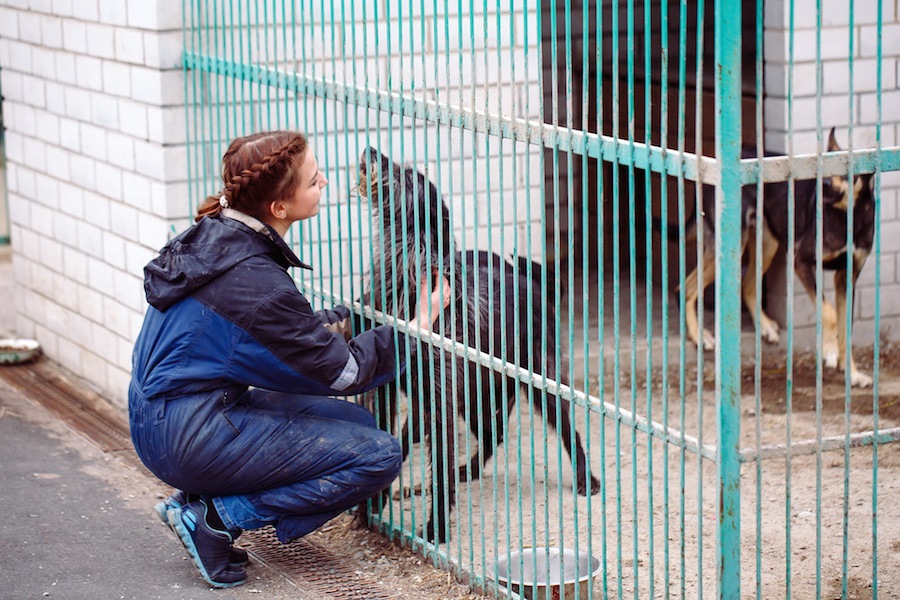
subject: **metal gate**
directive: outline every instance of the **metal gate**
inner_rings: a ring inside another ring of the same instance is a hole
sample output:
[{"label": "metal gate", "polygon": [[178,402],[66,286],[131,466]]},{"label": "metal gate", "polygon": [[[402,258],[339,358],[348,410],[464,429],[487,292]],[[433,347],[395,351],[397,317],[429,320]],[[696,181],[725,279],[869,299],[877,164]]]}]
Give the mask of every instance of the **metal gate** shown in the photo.
[{"label": "metal gate", "polygon": [[[367,402],[411,449],[402,474],[385,498],[370,501],[369,518],[380,529],[496,596],[530,593],[545,583],[581,579],[570,597],[888,597],[900,584],[900,504],[889,501],[897,490],[900,383],[893,382],[895,244],[891,241],[900,184],[898,61],[900,25],[893,2],[635,0],[516,2],[261,0],[184,0],[184,59],[191,197],[196,201],[217,190],[218,160],[231,138],[264,129],[296,129],[307,133],[330,181],[321,215],[292,229],[289,240],[316,271],[295,273],[299,288],[320,307],[340,302],[371,323],[390,323],[411,342],[397,350],[411,361],[389,393]],[[381,302],[370,293],[387,271],[426,273],[445,264],[463,309],[439,320],[444,336],[410,331],[399,307],[417,278],[390,280]],[[427,236],[444,222],[453,238],[439,257],[384,252],[385,234]],[[409,170],[409,185],[374,190],[370,147]],[[854,327],[852,354],[835,356],[834,335]],[[413,197],[444,203],[448,212],[421,213]],[[814,299],[803,294],[794,267],[813,276]],[[477,251],[497,252],[499,262],[466,262]],[[846,286],[846,308],[825,299]],[[563,443],[566,414],[579,434]],[[846,150],[827,146],[832,125]],[[858,281],[851,267],[870,250]],[[553,559],[560,548],[584,561]],[[833,287],[824,275],[837,269]]]}]

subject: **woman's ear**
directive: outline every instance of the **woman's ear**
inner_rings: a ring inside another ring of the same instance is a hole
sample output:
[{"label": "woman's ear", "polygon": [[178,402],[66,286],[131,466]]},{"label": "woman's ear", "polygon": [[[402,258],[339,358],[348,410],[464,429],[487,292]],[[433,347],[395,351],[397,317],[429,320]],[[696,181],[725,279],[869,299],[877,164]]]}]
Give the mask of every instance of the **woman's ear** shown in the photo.
[{"label": "woman's ear", "polygon": [[276,219],[282,220],[286,218],[287,214],[284,201],[282,200],[273,200],[268,207],[269,216]]}]

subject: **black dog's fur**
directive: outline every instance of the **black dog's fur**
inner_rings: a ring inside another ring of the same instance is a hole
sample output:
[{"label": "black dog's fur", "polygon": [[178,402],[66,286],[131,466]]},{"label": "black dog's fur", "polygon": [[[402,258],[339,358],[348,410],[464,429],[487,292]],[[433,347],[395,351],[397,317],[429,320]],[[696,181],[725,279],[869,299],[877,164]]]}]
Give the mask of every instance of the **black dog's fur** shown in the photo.
[{"label": "black dog's fur", "polygon": [[[846,330],[848,244],[847,231],[850,185],[846,177],[831,177],[822,181],[823,212],[822,267],[833,271],[836,290],[836,309],[823,298],[824,359],[827,366],[844,368],[846,355],[851,353],[851,335]],[[764,184],[763,216],[757,215],[757,185],[746,185],[742,192],[741,249],[746,254],[748,266],[742,280],[742,295],[751,315],[756,316],[756,271],[758,259],[763,275],[767,271],[778,248],[788,242],[788,184],[784,182]],[[814,303],[816,295],[816,180],[797,180],[794,185],[794,229],[795,271]],[[872,175],[857,175],[854,180],[851,274],[854,287],[873,245],[875,217],[875,201]],[[685,279],[687,329],[692,341],[708,350],[714,349],[715,339],[709,331],[699,332],[696,309],[699,288],[698,268]],[[715,232],[715,189],[705,185],[703,192],[703,222],[708,231]],[[759,331],[763,339],[776,344],[779,340],[777,323],[760,309]],[[703,256],[703,288],[715,279],[715,253],[713,244],[707,244]],[[850,360],[852,385],[863,387],[871,384],[871,378],[857,370],[851,354]],[[762,230],[763,252],[758,258],[752,243],[760,226]],[[828,151],[839,151],[833,128],[829,138]],[[743,159],[757,157],[755,149],[749,148],[742,152]],[[670,239],[677,240],[677,233],[670,228]]]},{"label": "black dog's fur", "polygon": [[[528,260],[520,258],[516,267],[487,251],[459,253],[450,225],[450,214],[433,184],[414,168],[397,166],[372,147],[361,155],[359,193],[372,199],[374,226],[373,270],[366,279],[364,303],[407,322],[414,316],[418,283],[430,265],[445,275],[453,287],[453,301],[433,328],[449,338],[539,374],[566,383],[565,355],[560,365],[555,362],[557,339],[553,306],[541,309],[546,300],[541,293],[541,265],[531,262],[532,278],[527,277]],[[444,542],[449,539],[447,516],[455,501],[455,473],[464,481],[478,478],[483,464],[502,440],[504,420],[515,404],[521,385],[514,379],[423,343],[417,347],[422,366],[420,387],[416,363],[408,366],[412,373],[411,382],[403,375],[399,385],[408,398],[411,412],[400,436],[405,459],[409,451],[409,426],[414,442],[421,442],[422,433],[428,439],[436,487],[424,535],[428,540]],[[577,491],[583,495],[600,491],[599,481],[593,477],[587,482],[585,453],[579,436],[570,419],[570,402],[548,393],[546,397],[546,419],[558,432],[567,453],[574,439]],[[479,438],[481,450],[457,471],[454,434],[457,413],[467,420],[472,434]],[[375,409],[382,425],[395,432],[397,392],[393,383],[379,390]],[[541,314],[547,323],[545,348],[541,346]],[[534,394],[536,408],[542,410],[540,392]],[[513,322],[515,301],[522,322]],[[404,252],[408,268],[403,270]],[[505,294],[501,297],[501,280]]]}]

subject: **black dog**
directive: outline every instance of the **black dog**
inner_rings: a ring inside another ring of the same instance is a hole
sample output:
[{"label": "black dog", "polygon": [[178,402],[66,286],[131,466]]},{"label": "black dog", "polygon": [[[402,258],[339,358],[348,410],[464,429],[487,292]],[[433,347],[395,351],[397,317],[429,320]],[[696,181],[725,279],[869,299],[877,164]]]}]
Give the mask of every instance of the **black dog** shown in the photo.
[{"label": "black dog", "polygon": [[[412,318],[417,298],[417,284],[429,265],[445,274],[453,287],[453,301],[434,326],[446,337],[539,374],[566,383],[566,358],[556,365],[557,339],[553,306],[547,307],[541,292],[541,265],[531,262],[532,278],[526,275],[530,260],[519,258],[515,266],[486,251],[459,253],[450,225],[450,214],[433,184],[414,168],[397,166],[371,147],[360,157],[359,193],[372,199],[375,243],[373,254],[374,268],[366,279],[364,303],[404,321]],[[522,388],[518,380],[423,343],[417,349],[422,365],[421,386],[415,363],[411,365],[411,384],[404,375],[399,386],[410,400],[411,412],[400,436],[405,458],[409,451],[408,430],[412,427],[413,442],[420,442],[423,433],[428,438],[436,489],[424,536],[431,541],[449,540],[447,517],[454,503],[456,463],[454,430],[457,413],[467,420],[471,431],[480,440],[481,462],[477,453],[458,471],[461,481],[479,478],[481,467],[504,437],[503,424]],[[545,417],[558,432],[568,453],[574,439],[577,493],[584,495],[600,491],[599,481],[593,477],[587,482],[585,453],[579,436],[570,419],[570,402],[547,393]],[[375,409],[381,421],[393,432],[397,390],[386,385]],[[546,344],[541,348],[542,315],[546,324]],[[541,392],[534,393],[534,404],[541,410]],[[517,313],[521,322],[512,322]]]},{"label": "black dog", "polygon": [[[823,298],[823,357],[827,367],[844,369],[846,355],[850,352],[851,384],[864,388],[872,383],[871,377],[857,370],[851,354],[851,335],[846,329],[848,243],[847,231],[850,185],[847,177],[831,177],[822,181],[823,212],[822,267],[833,271],[836,290],[836,309]],[[768,270],[779,246],[788,242],[788,184],[784,182],[764,184],[763,212],[762,219],[757,213],[757,185],[746,185],[742,192],[741,249],[747,254],[748,266],[742,281],[742,295],[751,315],[756,316],[756,263],[759,257],[763,274]],[[816,180],[797,180],[794,185],[794,270],[814,303],[816,296]],[[875,201],[872,174],[855,176],[853,187],[853,218],[851,274],[854,287],[873,245],[875,216]],[[697,344],[701,344],[696,307],[699,291],[698,268],[685,279],[686,305],[686,324],[689,337]],[[703,192],[704,224],[711,233],[715,227],[715,189],[705,185]],[[759,329],[762,338],[772,343],[779,342],[777,323],[760,309]],[[715,279],[715,253],[713,244],[707,244],[703,257],[703,288]],[[762,230],[763,256],[757,257],[750,241],[754,240],[759,226]],[[702,330],[703,349],[710,350],[715,347],[715,338],[708,330]],[[833,128],[829,136],[828,151],[839,151]],[[744,149],[743,158],[756,158],[755,149]],[[677,232],[670,231],[670,239],[677,239]]]}]

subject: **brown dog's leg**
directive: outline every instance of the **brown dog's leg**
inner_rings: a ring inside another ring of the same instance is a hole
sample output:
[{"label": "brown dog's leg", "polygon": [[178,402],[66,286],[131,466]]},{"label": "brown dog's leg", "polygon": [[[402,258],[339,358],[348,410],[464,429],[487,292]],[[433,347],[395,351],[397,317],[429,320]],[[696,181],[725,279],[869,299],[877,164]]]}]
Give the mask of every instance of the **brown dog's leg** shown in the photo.
[{"label": "brown dog's leg", "polygon": [[[699,347],[700,343],[697,300],[699,295],[698,276],[700,269],[699,265],[685,280],[686,302],[685,313],[687,333],[690,339]],[[715,253],[711,243],[704,251],[702,262],[703,281],[702,285],[704,290],[715,278]],[[702,348],[709,352],[715,348],[715,336],[705,327],[702,332]]]},{"label": "brown dog's leg", "polygon": [[[822,302],[823,350],[823,361],[826,367],[837,368],[838,364],[838,344],[836,327],[837,323],[837,317],[834,308],[823,295]],[[797,260],[795,264],[795,272],[803,284],[813,304],[816,302],[816,284],[812,265]]]},{"label": "brown dog's leg", "polygon": [[[746,237],[748,257],[748,267],[742,282],[742,289],[744,301],[752,317],[756,320],[756,253],[755,248],[756,230],[752,228],[747,231]],[[770,267],[779,245],[777,240],[772,233],[767,224],[763,220],[762,242],[761,273],[764,275]],[[778,324],[772,319],[760,308],[759,313],[760,318],[757,327],[762,340],[775,344],[780,340],[778,332],[779,328]]]},{"label": "brown dog's leg", "polygon": [[[846,270],[835,271],[834,279],[836,291],[836,316],[837,324],[838,364],[841,370],[845,370],[846,358],[849,353],[850,361],[850,368],[851,386],[866,387],[872,384],[872,378],[857,370],[852,355],[852,346],[851,342],[852,332],[847,330],[847,274]],[[853,260],[853,269],[852,278],[854,289],[860,271],[865,261],[865,256],[858,257],[855,253]]]}]

